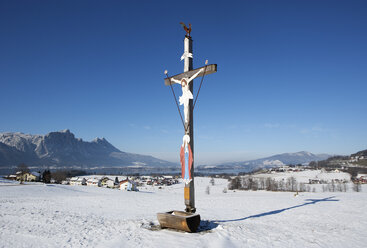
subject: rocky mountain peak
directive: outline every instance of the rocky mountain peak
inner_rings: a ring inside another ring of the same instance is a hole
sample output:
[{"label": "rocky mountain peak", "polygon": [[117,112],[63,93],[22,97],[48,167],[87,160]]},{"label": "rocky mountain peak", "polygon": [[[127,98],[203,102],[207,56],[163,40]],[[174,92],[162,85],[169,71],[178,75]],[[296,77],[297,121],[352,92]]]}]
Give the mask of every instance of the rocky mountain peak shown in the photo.
[{"label": "rocky mountain peak", "polygon": [[21,162],[31,166],[51,166],[76,167],[121,166],[132,166],[139,162],[150,166],[171,166],[175,164],[169,162],[157,159],[153,157],[123,152],[118,149],[111,144],[104,138],[97,138],[90,142],[86,142],[79,138],[75,138],[75,135],[68,129],[52,132],[45,135],[35,135],[19,133],[0,133],[0,167],[17,165]]}]

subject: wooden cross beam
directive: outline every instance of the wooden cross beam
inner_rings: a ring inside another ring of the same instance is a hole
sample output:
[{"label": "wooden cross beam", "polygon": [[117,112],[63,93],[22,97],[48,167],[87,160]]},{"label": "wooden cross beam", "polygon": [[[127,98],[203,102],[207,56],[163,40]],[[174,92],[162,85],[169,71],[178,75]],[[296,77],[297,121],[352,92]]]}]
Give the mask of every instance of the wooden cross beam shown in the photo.
[{"label": "wooden cross beam", "polygon": [[[189,78],[196,73],[201,69],[204,68],[204,69],[203,73],[202,71],[197,77],[200,77],[204,75],[204,72],[205,70],[205,75],[211,74],[217,72],[217,64],[211,64],[206,66],[206,70],[205,67],[205,66],[192,70],[164,79],[164,82],[166,86],[169,86],[170,84],[170,79],[173,78],[177,80],[181,80],[183,78]],[[172,84],[174,83],[172,82],[171,82]]]}]

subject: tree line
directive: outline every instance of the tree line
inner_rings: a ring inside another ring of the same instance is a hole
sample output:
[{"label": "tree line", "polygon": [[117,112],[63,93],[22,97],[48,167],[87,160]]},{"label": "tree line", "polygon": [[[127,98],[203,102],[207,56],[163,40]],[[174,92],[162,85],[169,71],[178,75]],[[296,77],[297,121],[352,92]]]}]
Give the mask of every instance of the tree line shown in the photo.
[{"label": "tree line", "polygon": [[[295,177],[290,177],[285,180],[278,181],[271,177],[265,178],[255,178],[251,176],[247,176],[243,177],[238,176],[232,179],[229,179],[228,190],[254,190],[252,191],[260,190],[272,191],[305,192],[316,192],[316,188],[312,187],[308,184],[302,182],[298,183]],[[323,192],[329,191],[330,192],[345,192],[348,190],[348,186],[346,182],[335,182],[333,180],[327,184],[322,186]],[[361,188],[359,184],[353,186],[353,190],[357,192],[361,191]]]}]

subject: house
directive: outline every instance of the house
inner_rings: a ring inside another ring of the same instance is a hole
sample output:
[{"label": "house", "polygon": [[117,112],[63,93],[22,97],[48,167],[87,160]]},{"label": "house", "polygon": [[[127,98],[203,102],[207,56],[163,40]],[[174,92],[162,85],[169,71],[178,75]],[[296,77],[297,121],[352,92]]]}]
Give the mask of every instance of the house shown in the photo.
[{"label": "house", "polygon": [[24,181],[24,177],[25,179],[24,175],[26,175],[21,173],[23,172],[19,171],[17,172],[16,172],[15,176],[16,174],[16,180],[20,181]]},{"label": "house", "polygon": [[70,180],[70,185],[74,185],[72,186],[79,185],[86,185],[86,179],[84,178],[76,177],[72,177]]},{"label": "house", "polygon": [[91,178],[86,181],[87,186],[93,186],[100,187],[101,185],[101,180],[96,178]]},{"label": "house", "polygon": [[26,173],[24,174],[23,175],[24,181],[30,181],[28,182],[35,181],[36,181],[37,177],[31,173]]},{"label": "house", "polygon": [[[34,172],[30,172],[22,173],[21,171],[17,171],[15,176],[16,178],[16,180],[23,181],[29,181],[29,182],[33,181],[33,182],[35,181],[39,181],[40,177],[40,173]],[[13,174],[12,176],[14,176]]]},{"label": "house", "polygon": [[5,178],[7,179],[12,180],[17,180],[17,176],[15,175],[9,175]]},{"label": "house", "polygon": [[115,181],[107,177],[103,177],[102,179],[101,177],[100,183],[100,187],[114,188],[115,186]]},{"label": "house", "polygon": [[290,170],[290,167],[286,165],[284,165],[275,169],[276,172],[286,172]]},{"label": "house", "polygon": [[356,183],[358,183],[367,184],[367,175],[365,174],[358,174],[354,181]]},{"label": "house", "polygon": [[114,188],[118,185],[115,185],[115,181],[111,179],[108,179],[106,182],[106,187],[109,188]]},{"label": "house", "polygon": [[36,181],[40,181],[41,175],[40,173],[36,172],[32,172],[30,173],[31,175],[30,176],[32,180]]},{"label": "house", "polygon": [[128,179],[121,181],[119,185],[119,189],[121,190],[134,191],[138,191],[138,190],[134,181],[131,181]]}]

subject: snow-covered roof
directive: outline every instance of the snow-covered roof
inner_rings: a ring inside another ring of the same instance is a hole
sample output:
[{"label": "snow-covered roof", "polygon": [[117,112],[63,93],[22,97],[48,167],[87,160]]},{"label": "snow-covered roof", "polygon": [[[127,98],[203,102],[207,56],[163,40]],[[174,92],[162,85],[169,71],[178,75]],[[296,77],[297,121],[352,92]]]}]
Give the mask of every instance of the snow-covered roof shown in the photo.
[{"label": "snow-covered roof", "polygon": [[70,182],[83,182],[84,179],[85,181],[85,178],[77,177],[72,177],[71,179],[70,177]]},{"label": "snow-covered roof", "polygon": [[91,178],[87,180],[87,182],[92,183],[98,183],[99,181],[100,180],[95,178]]},{"label": "snow-covered roof", "polygon": [[40,173],[36,172],[33,172],[29,173],[37,177],[40,177]]}]

